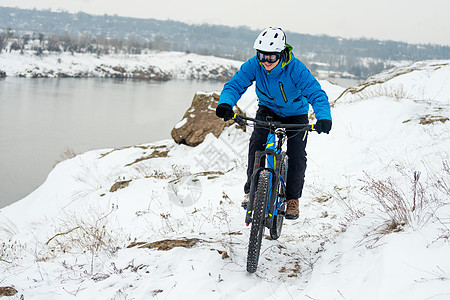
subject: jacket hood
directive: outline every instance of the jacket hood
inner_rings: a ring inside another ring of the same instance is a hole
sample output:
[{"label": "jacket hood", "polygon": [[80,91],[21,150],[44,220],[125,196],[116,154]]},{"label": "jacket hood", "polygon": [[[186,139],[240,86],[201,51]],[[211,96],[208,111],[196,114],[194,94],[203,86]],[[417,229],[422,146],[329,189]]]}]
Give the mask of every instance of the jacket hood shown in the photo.
[{"label": "jacket hood", "polygon": [[283,55],[283,60],[282,61],[281,68],[283,68],[290,63],[293,57],[293,52],[292,54],[293,47],[291,45],[287,44],[286,45],[286,49],[282,51],[286,51],[287,55],[286,56],[288,57],[284,57],[286,55]]}]

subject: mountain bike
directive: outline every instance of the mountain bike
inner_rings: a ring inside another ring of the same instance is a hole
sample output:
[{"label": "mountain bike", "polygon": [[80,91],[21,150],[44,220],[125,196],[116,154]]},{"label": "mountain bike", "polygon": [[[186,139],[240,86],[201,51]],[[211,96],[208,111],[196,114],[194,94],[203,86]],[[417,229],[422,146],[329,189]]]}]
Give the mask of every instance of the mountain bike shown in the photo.
[{"label": "mountain bike", "polygon": [[[300,132],[314,131],[314,124],[283,124],[280,122],[274,121],[269,117],[264,121],[235,114],[233,119],[238,125],[257,126],[270,129],[264,151],[256,151],[255,156],[255,161],[251,178],[250,192],[246,211],[245,222],[247,226],[251,225],[247,258],[247,272],[254,273],[257,268],[262,240],[265,228],[269,228],[270,237],[275,240],[280,237],[286,208],[286,188],[288,165],[288,158],[286,152],[282,149],[287,137],[286,131],[294,130]],[[265,166],[261,163],[265,160]]]}]

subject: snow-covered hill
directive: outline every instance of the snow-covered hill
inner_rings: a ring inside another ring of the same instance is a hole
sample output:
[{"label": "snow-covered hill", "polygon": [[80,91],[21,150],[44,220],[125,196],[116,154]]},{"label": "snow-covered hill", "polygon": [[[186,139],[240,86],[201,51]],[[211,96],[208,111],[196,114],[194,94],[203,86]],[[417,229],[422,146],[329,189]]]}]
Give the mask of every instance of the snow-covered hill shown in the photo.
[{"label": "snow-covered hill", "polygon": [[[254,275],[246,274],[245,267],[249,228],[244,225],[244,212],[241,207],[249,133],[232,127],[226,129],[219,138],[209,135],[202,144],[194,148],[176,144],[170,140],[120,149],[109,149],[90,151],[58,164],[41,187],[24,199],[0,210],[0,236],[2,241],[0,286],[13,286],[18,292],[13,299],[76,299],[421,299],[448,299],[450,295],[450,172],[449,163],[450,135],[450,93],[448,89],[450,66],[448,60],[435,67],[436,62],[423,62],[421,66],[391,78],[385,73],[369,94],[362,91],[343,94],[333,106],[333,129],[329,135],[311,133],[308,142],[308,165],[304,195],[300,202],[300,219],[285,222],[281,238],[275,242],[264,238],[259,268]],[[250,114],[256,110],[256,96],[251,87],[238,104]],[[322,83],[332,100],[338,97],[344,89],[327,83]],[[390,93],[393,82],[404,87],[404,93]]]},{"label": "snow-covered hill", "polygon": [[33,51],[26,51],[23,55],[18,51],[0,53],[0,68],[7,76],[30,77],[104,77],[127,78],[143,78],[159,80],[178,79],[210,79],[225,80],[229,78],[235,73],[242,63],[237,61],[207,56],[177,52],[151,52],[139,55],[108,55],[98,56],[93,54],[67,53],[49,53],[38,56]]}]

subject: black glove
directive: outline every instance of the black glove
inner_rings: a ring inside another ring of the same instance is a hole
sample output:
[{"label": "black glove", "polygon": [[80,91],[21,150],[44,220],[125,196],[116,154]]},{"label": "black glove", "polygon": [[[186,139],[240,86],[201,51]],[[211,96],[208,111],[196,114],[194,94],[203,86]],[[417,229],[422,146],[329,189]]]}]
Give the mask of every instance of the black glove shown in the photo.
[{"label": "black glove", "polygon": [[316,122],[315,127],[316,130],[319,134],[323,132],[328,134],[330,132],[332,125],[332,121],[327,119],[321,119]]},{"label": "black glove", "polygon": [[216,109],[216,114],[219,118],[223,118],[225,122],[226,121],[231,120],[234,116],[234,112],[229,104],[223,103],[221,104],[219,104]]}]

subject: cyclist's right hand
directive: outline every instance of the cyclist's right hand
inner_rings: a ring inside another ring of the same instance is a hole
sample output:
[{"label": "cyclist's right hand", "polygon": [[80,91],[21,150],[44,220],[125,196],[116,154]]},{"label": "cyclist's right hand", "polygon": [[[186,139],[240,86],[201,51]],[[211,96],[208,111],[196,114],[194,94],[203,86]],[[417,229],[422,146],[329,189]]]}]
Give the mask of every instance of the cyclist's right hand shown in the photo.
[{"label": "cyclist's right hand", "polygon": [[332,126],[332,121],[327,119],[321,119],[317,121],[315,127],[318,134],[319,132],[319,134],[323,132],[327,134],[329,134],[330,131]]},{"label": "cyclist's right hand", "polygon": [[224,119],[224,121],[226,121],[231,120],[234,116],[234,112],[229,104],[223,103],[221,104],[219,104],[216,109],[216,115],[219,117]]}]

